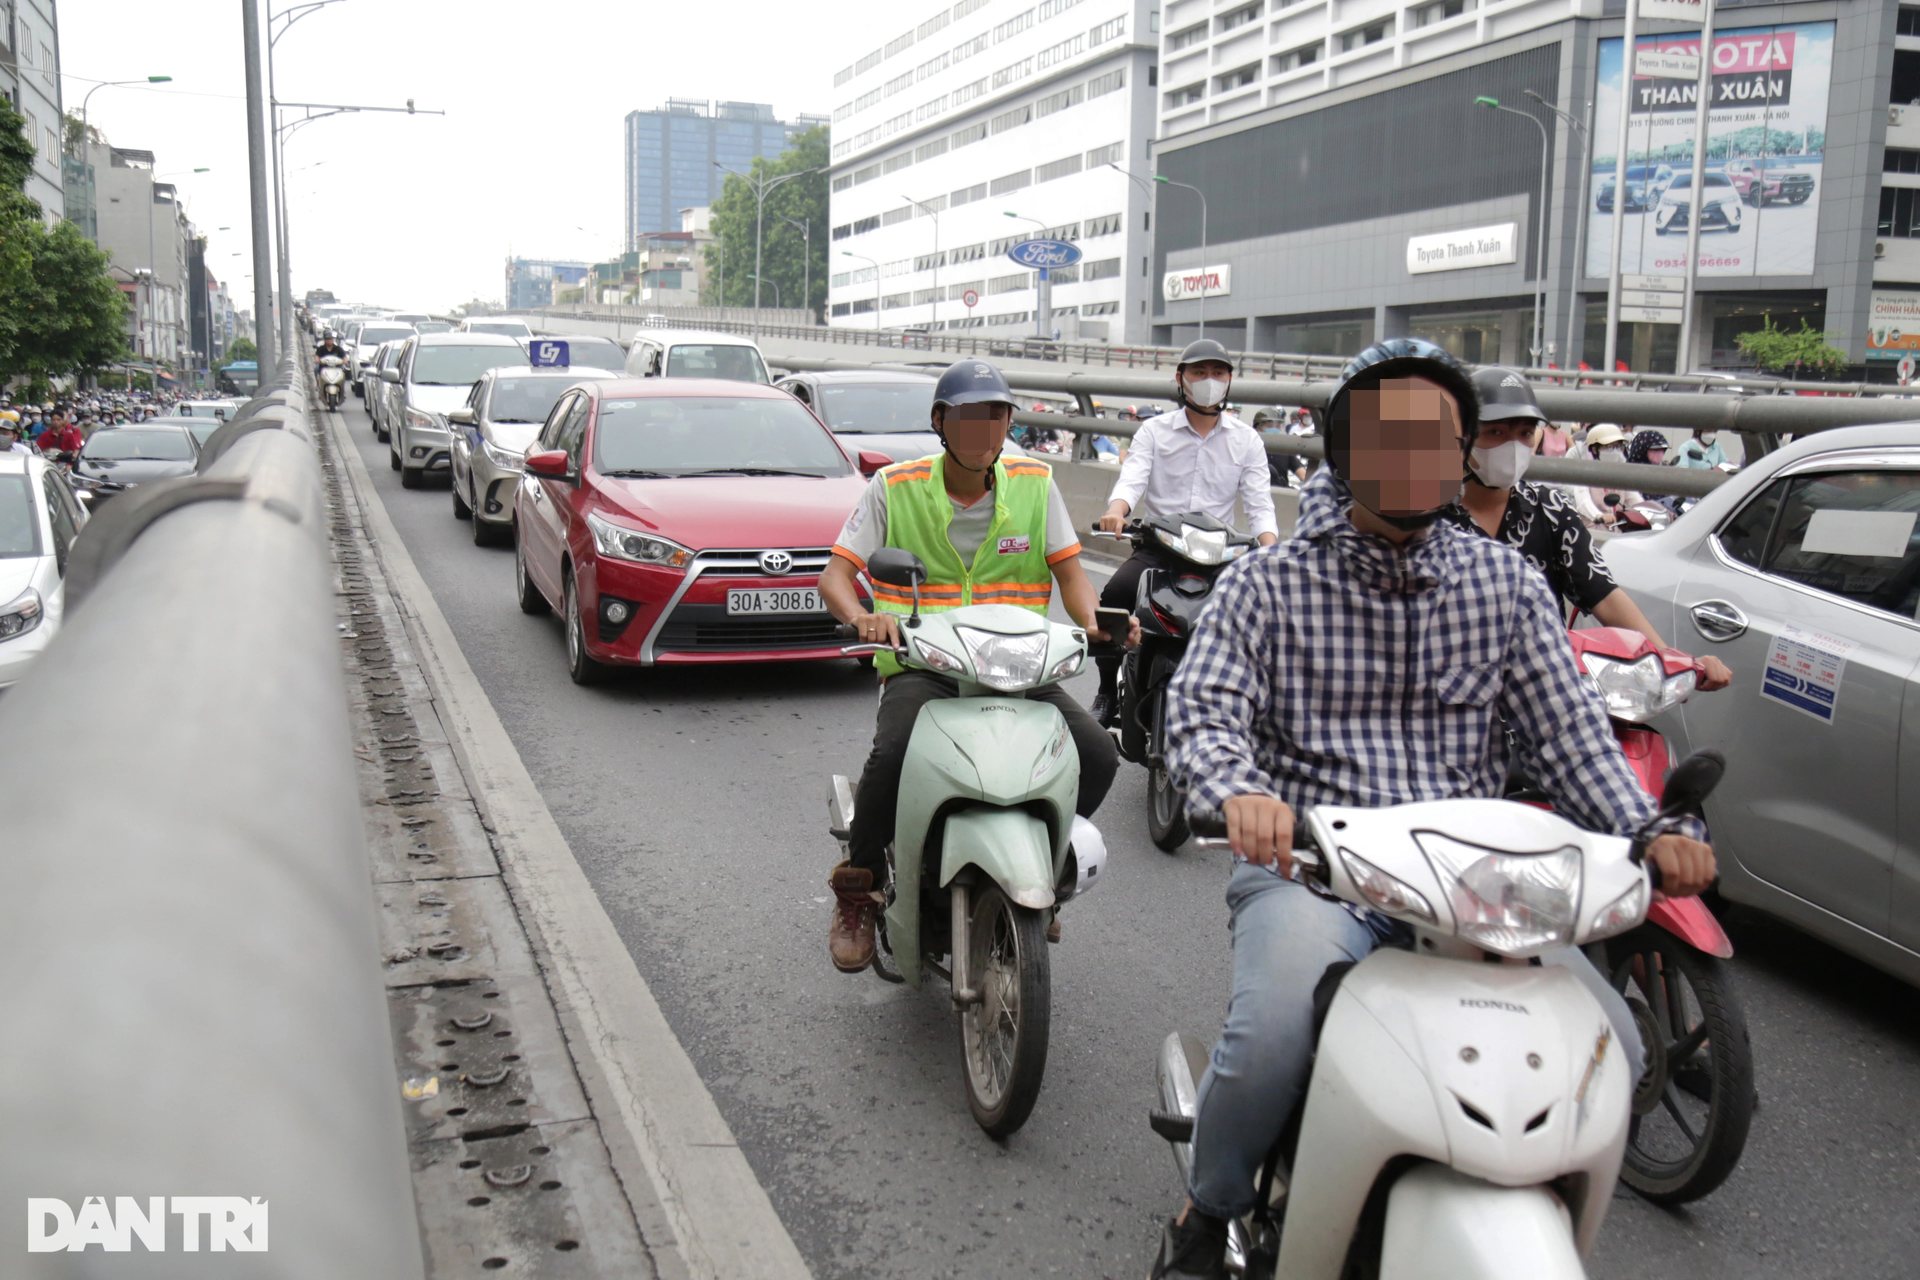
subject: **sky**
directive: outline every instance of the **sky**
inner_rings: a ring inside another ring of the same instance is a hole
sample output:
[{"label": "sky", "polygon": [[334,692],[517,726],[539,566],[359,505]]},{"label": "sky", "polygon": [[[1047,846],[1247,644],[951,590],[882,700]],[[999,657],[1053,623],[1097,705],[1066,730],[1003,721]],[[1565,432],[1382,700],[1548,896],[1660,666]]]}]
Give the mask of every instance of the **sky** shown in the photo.
[{"label": "sky", "polygon": [[[833,110],[833,73],[908,25],[921,9],[873,0],[729,0],[701,5],[595,0],[340,0],[297,21],[276,46],[277,96],[282,101],[444,109],[443,116],[365,113],[328,118],[293,132],[286,153],[293,291],[328,288],[343,300],[440,312],[472,298],[500,298],[507,255],[603,260],[621,247],[624,115],[661,106],[669,97],[770,102],[778,119]],[[88,106],[88,120],[116,146],[153,151],[162,180],[176,183],[190,216],[208,237],[208,268],[250,307],[251,270],[241,5],[233,0],[63,0],[59,8],[64,100],[73,113],[96,82],[171,75],[169,85],[98,88]],[[299,0],[273,0],[275,12]]]}]

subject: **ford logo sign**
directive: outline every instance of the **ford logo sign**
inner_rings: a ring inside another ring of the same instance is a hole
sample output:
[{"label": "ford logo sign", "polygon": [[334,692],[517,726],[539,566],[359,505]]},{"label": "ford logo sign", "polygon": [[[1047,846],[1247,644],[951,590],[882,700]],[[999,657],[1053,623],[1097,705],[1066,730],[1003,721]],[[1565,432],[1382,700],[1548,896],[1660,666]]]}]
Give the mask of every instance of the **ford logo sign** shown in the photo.
[{"label": "ford logo sign", "polygon": [[1078,247],[1069,242],[1049,239],[1033,239],[1015,243],[1006,253],[1009,258],[1020,265],[1033,268],[1056,268],[1070,266],[1080,262],[1083,255]]}]

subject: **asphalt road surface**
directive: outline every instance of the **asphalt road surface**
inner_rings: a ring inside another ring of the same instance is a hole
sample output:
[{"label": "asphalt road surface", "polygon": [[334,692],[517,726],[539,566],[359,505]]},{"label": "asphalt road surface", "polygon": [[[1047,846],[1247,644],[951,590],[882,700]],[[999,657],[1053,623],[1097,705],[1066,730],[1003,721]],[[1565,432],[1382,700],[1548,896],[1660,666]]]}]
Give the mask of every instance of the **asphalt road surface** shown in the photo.
[{"label": "asphalt road surface", "polygon": [[[1063,911],[1064,942],[1053,950],[1053,1026],[1045,1086],[1030,1123],[1004,1145],[985,1138],[966,1110],[952,1013],[936,981],[919,992],[833,971],[826,955],[827,873],[838,852],[825,827],[828,775],[857,772],[871,735],[874,680],[851,662],[635,672],[601,689],[569,682],[559,620],[521,615],[513,600],[511,551],[475,548],[444,487],[403,491],[356,399],[344,415],[396,526],[600,898],[814,1273],[820,1277],[1146,1276],[1162,1219],[1181,1199],[1167,1148],[1146,1126],[1158,1043],[1173,1028],[1213,1037],[1223,1013],[1229,969],[1222,854],[1162,855],[1146,838],[1144,770],[1126,764],[1097,819],[1110,845],[1110,881]],[[1749,1017],[1761,1103],[1742,1166],[1714,1196],[1682,1210],[1662,1210],[1619,1191],[1591,1268],[1595,1278],[1913,1277],[1920,1246],[1920,994],[1776,923],[1735,918],[1736,978]],[[1085,702],[1094,688],[1088,675],[1069,686]]]}]

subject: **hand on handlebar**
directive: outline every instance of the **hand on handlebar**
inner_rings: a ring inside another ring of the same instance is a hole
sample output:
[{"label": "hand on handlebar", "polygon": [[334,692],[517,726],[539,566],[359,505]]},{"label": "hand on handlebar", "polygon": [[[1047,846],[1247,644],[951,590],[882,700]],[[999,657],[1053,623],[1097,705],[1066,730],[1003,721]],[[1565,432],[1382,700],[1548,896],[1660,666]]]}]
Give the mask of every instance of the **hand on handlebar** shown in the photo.
[{"label": "hand on handlebar", "polygon": [[1124,531],[1127,518],[1124,514],[1116,514],[1109,512],[1101,516],[1096,524],[1099,530],[1106,533],[1118,534]]},{"label": "hand on handlebar", "polygon": [[1697,689],[1701,692],[1712,692],[1726,687],[1732,682],[1732,672],[1719,658],[1709,655],[1702,655],[1699,660],[1705,669],[1698,682]]},{"label": "hand on handlebar", "polygon": [[1659,869],[1658,889],[1665,898],[1695,896],[1710,887],[1717,875],[1715,856],[1710,845],[1684,836],[1669,833],[1655,838],[1647,847],[1647,858]]},{"label": "hand on handlebar", "polygon": [[861,643],[884,644],[894,648],[901,648],[902,641],[897,618],[892,614],[868,613],[857,613],[848,622],[855,629]]},{"label": "hand on handlebar", "polygon": [[1291,876],[1294,820],[1293,810],[1283,801],[1270,795],[1251,793],[1233,797],[1224,804],[1223,811],[1229,843],[1234,854],[1255,865],[1272,867],[1283,878]]}]

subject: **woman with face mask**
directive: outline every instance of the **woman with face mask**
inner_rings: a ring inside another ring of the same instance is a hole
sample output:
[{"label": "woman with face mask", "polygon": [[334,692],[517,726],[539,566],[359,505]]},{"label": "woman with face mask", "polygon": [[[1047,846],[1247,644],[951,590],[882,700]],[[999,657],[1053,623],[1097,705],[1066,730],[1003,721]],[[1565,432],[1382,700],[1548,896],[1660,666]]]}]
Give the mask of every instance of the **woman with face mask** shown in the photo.
[{"label": "woman with face mask", "polygon": [[1729,461],[1715,431],[1695,428],[1691,439],[1683,444],[1673,464],[1682,468],[1709,469],[1720,467]]},{"label": "woman with face mask", "polygon": [[[1663,647],[1664,643],[1632,598],[1614,582],[1572,497],[1564,489],[1523,479],[1547,423],[1524,376],[1512,369],[1490,366],[1479,369],[1472,377],[1480,402],[1479,429],[1468,459],[1466,480],[1459,500],[1444,509],[1443,515],[1459,527],[1508,543],[1543,575],[1561,601],[1607,625],[1637,631]],[[1625,462],[1625,433],[1608,423],[1591,429],[1587,442],[1591,455]],[[1699,686],[1703,691],[1724,687],[1731,675],[1716,658],[1707,657],[1708,674]]]}]

